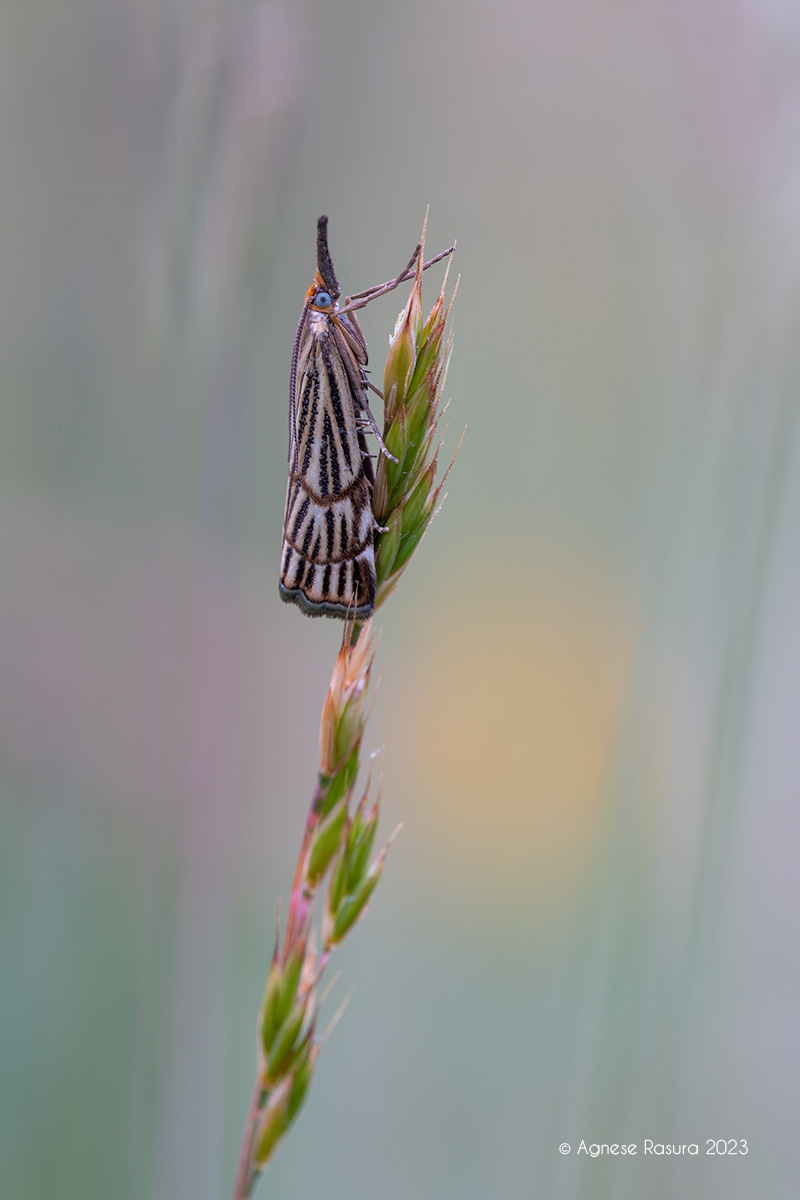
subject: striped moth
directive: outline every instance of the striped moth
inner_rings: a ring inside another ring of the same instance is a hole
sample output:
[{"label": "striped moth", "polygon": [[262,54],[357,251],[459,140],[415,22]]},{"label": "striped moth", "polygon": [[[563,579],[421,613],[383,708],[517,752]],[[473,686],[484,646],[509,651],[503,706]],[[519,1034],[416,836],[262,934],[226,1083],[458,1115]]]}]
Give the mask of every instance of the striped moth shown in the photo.
[{"label": "striped moth", "polygon": [[[326,216],[319,217],[317,229],[317,268],[313,285],[308,290],[295,335],[291,365],[289,427],[289,472],[284,522],[279,590],[282,600],[297,604],[306,615],[366,620],[374,610],[376,584],[372,498],[374,471],[364,435],[369,427],[382,453],[389,455],[365,396],[368,386],[381,395],[367,380],[367,345],[355,312],[377,297],[391,291],[413,275],[419,244],[405,269],[394,279],[348,297],[339,308],[340,290],[328,246]],[[423,264],[424,270],[451,253],[452,247]]]}]

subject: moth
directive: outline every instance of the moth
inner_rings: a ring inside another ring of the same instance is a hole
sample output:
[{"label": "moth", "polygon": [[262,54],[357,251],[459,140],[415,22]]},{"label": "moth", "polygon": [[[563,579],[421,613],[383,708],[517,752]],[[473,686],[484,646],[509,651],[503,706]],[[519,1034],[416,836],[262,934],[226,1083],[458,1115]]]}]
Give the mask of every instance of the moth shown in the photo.
[{"label": "moth", "polygon": [[[317,268],[312,286],[308,289],[294,339],[290,379],[288,476],[279,589],[282,600],[296,604],[307,615],[365,620],[374,611],[376,584],[374,544],[375,523],[371,501],[375,474],[365,435],[368,428],[375,436],[380,452],[389,455],[367,400],[368,387],[381,394],[367,379],[368,348],[355,311],[412,277],[420,248],[418,244],[406,268],[394,279],[346,298],[340,308],[341,292],[328,246],[328,216],[320,216],[317,225]],[[424,270],[452,252],[452,247],[422,265]]]}]

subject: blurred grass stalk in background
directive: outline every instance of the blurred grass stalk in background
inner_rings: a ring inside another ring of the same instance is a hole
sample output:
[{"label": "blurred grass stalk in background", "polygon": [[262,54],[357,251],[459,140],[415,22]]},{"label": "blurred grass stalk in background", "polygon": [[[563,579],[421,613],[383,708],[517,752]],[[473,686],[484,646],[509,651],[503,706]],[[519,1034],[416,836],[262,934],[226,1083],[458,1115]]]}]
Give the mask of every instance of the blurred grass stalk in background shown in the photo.
[{"label": "blurred grass stalk in background", "polygon": [[[392,839],[370,863],[379,815],[380,795],[370,801],[371,772],[358,805],[351,811],[367,717],[367,698],[377,644],[369,621],[359,626],[346,621],[341,646],[321,715],[319,770],[293,882],[282,948],[279,925],[258,1026],[258,1071],[242,1144],[233,1200],[246,1200],[303,1105],[326,1034],[318,1035],[321,978],[331,954],[366,911],[380,879]],[[423,227],[415,278],[407,304],[397,319],[384,374],[384,442],[396,461],[380,456],[372,500],[376,531],[376,609],[390,596],[434,517],[449,469],[437,480],[444,408],[440,402],[453,340],[444,336],[451,305],[445,309],[447,273],[436,301],[426,320],[422,318],[421,291],[425,238]],[[330,875],[321,922],[319,954],[314,926],[315,905],[321,886]]]}]

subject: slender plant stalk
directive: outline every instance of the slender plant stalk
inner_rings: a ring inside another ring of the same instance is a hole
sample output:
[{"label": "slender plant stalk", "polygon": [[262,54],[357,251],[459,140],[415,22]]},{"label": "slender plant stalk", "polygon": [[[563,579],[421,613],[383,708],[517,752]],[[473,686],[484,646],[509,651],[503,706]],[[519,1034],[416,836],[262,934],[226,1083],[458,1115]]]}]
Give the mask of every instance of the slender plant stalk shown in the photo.
[{"label": "slender plant stalk", "polygon": [[[359,626],[347,621],[322,712],[318,772],[292,886],[282,945],[277,921],[275,946],[258,1023],[258,1066],[255,1086],[243,1138],[233,1199],[246,1200],[304,1102],[322,1045],[337,1017],[322,1034],[318,1032],[321,978],[332,953],[366,911],[382,874],[392,839],[372,858],[382,790],[371,800],[371,771],[359,800],[354,802],[363,736],[369,711],[369,687],[377,644],[370,620]],[[437,480],[443,409],[439,406],[453,339],[444,337],[449,308],[445,309],[445,282],[427,319],[422,318],[421,294],[424,230],[411,295],[395,326],[384,376],[384,442],[397,462],[380,455],[372,500],[376,532],[376,610],[394,590],[439,506],[445,475]],[[313,926],[316,903],[327,883],[318,930]]]}]

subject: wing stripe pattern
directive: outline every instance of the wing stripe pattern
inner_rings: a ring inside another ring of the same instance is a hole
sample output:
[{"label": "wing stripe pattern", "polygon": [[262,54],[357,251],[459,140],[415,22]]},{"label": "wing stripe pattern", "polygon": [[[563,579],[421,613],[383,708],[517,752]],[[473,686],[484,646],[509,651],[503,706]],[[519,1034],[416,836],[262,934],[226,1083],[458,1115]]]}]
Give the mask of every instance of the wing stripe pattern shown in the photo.
[{"label": "wing stripe pattern", "polygon": [[[304,392],[297,433],[297,445],[303,444],[303,439],[306,438],[302,470],[304,475],[308,470],[311,458],[313,441],[313,430],[316,422],[317,408],[317,377],[313,374],[309,374]],[[311,437],[308,436],[309,402],[313,391],[313,408],[311,412]]]},{"label": "wing stripe pattern", "polygon": [[[331,403],[336,419],[336,424],[340,438],[342,451],[347,469],[352,472],[352,463],[350,449],[350,432],[346,423],[336,379],[336,373],[333,369],[328,342],[322,342],[322,353],[330,389]],[[349,381],[345,371],[345,383],[349,391]],[[339,351],[338,344],[335,350]]]},{"label": "wing stripe pattern", "polygon": [[290,452],[280,590],[283,598],[298,604],[308,615],[354,616],[361,619],[372,613],[375,596],[375,572],[371,500],[372,476],[364,438],[357,422],[362,400],[355,393],[353,379],[362,379],[367,352],[362,339],[343,337],[335,327],[338,317],[309,308],[300,334],[295,393],[291,407]]}]

